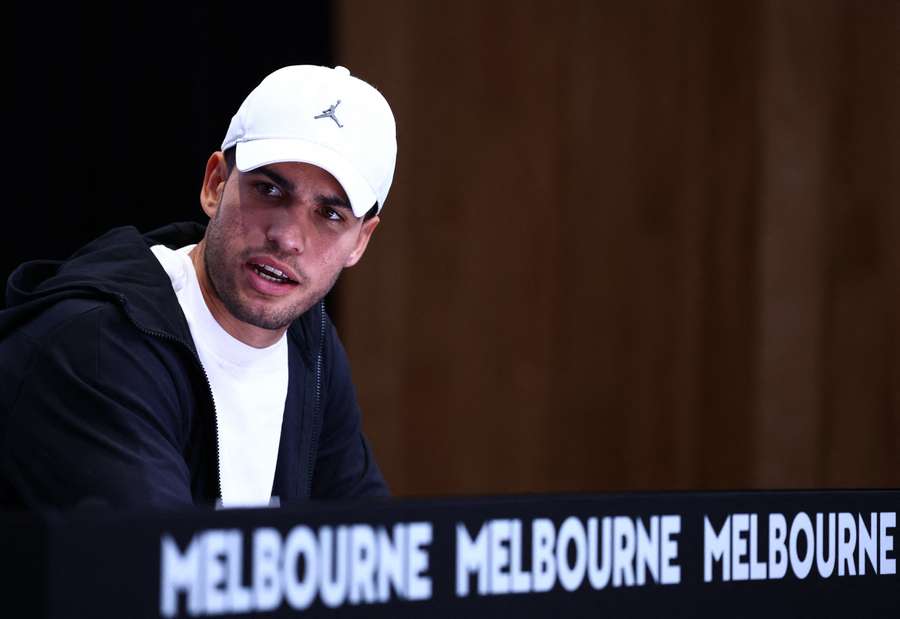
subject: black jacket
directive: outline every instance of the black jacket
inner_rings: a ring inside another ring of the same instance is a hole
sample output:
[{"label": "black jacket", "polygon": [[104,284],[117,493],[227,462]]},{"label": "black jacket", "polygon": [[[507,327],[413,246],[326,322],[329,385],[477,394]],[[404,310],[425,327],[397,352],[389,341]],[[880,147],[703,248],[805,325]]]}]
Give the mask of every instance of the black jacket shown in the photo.
[{"label": "black jacket", "polygon": [[[157,243],[176,248],[201,240],[204,227],[193,223],[173,224],[143,236],[133,227],[116,228],[92,242],[65,261],[34,261],[18,267],[7,284],[7,307],[0,315],[0,508],[68,508],[96,504],[124,507],[174,507],[186,504],[212,504],[220,495],[216,418],[211,392],[184,316],[167,275],[148,247]],[[360,418],[345,352],[320,302],[289,326],[289,383],[273,487],[282,503],[309,498],[331,498],[387,495],[387,489],[360,429]]]}]

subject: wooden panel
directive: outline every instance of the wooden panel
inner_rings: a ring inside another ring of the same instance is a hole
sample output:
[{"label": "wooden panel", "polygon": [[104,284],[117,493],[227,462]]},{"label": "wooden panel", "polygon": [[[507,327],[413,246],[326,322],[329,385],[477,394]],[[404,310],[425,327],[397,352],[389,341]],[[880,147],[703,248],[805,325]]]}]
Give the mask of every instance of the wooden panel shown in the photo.
[{"label": "wooden panel", "polygon": [[900,479],[898,461],[897,196],[897,5],[890,2],[730,2],[434,2],[345,0],[337,4],[337,59],[384,91],[398,116],[399,162],[383,221],[363,262],[345,274],[339,292],[340,321],[376,453],[396,494],[419,494],[625,489],[897,484]]},{"label": "wooden panel", "polygon": [[839,3],[841,24],[840,57],[834,68],[836,85],[830,131],[834,139],[829,171],[828,230],[827,340],[822,442],[819,446],[823,467],[821,483],[836,486],[897,485],[900,480],[900,422],[897,329],[900,319],[896,302],[900,281],[900,272],[897,268],[900,242],[897,212],[900,207],[900,48],[900,2],[873,3],[867,10],[855,10],[852,4]]},{"label": "wooden panel", "polygon": [[760,250],[756,258],[760,263],[760,353],[757,419],[756,481],[764,486],[811,486],[820,481],[819,447],[822,438],[825,377],[827,246],[830,155],[834,149],[830,130],[836,84],[834,69],[840,54],[840,13],[834,3],[788,3],[773,1],[766,4],[761,89],[762,175],[760,181]]},{"label": "wooden panel", "polygon": [[765,174],[763,186],[762,269],[764,274],[758,428],[757,483],[769,486],[863,486],[896,484],[898,479],[897,322],[897,207],[898,79],[898,31],[900,11],[895,3],[869,3],[864,11],[849,2],[772,3],[767,6],[768,44],[764,75],[763,121]]}]

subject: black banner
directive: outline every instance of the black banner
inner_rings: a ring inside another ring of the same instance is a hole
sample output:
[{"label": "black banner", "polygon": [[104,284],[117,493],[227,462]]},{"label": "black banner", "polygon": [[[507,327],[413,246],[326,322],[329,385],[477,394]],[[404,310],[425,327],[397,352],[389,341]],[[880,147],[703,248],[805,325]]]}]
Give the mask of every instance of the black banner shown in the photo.
[{"label": "black banner", "polygon": [[29,616],[158,617],[269,615],[409,617],[759,616],[898,616],[900,601],[896,564],[898,491],[680,493],[523,497],[309,504],[269,509],[202,511],[162,514],[100,512],[33,518],[6,516],[3,521],[5,571],[16,584],[8,599]]}]

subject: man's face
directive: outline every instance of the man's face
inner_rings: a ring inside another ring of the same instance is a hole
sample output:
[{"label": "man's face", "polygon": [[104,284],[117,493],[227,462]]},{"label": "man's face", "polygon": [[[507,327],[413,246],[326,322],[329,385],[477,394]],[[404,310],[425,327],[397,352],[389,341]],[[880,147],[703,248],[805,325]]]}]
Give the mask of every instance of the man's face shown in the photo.
[{"label": "man's face", "polygon": [[242,323],[265,330],[281,330],[321,299],[331,288],[344,267],[351,266],[359,260],[378,221],[377,217],[365,221],[354,216],[343,188],[329,173],[313,165],[302,163],[276,163],[243,173],[235,169],[228,173],[221,155],[217,153],[210,159],[201,199],[210,220],[204,241],[203,254],[207,279],[215,295],[230,315]]}]

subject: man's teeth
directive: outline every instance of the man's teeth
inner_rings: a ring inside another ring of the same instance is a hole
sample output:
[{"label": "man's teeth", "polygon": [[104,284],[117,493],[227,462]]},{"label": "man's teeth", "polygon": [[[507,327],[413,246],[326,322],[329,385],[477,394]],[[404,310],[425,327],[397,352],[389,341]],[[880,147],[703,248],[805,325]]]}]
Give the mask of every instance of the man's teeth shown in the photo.
[{"label": "man's teeth", "polygon": [[280,282],[289,281],[289,279],[283,272],[276,268],[266,265],[262,265],[256,264],[255,266],[258,273],[263,278],[276,282]]},{"label": "man's teeth", "polygon": [[258,271],[258,275],[262,278],[274,282],[279,283],[283,283],[286,281],[281,278],[277,278],[270,275],[261,271]]},{"label": "man's teeth", "polygon": [[286,277],[286,275],[280,270],[269,265],[257,265],[261,268],[277,276],[282,277]]}]

